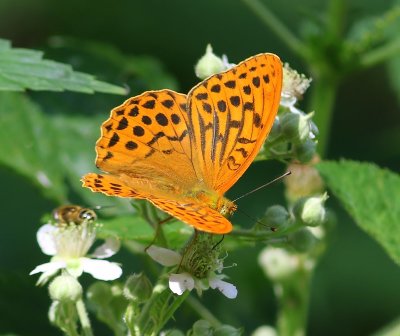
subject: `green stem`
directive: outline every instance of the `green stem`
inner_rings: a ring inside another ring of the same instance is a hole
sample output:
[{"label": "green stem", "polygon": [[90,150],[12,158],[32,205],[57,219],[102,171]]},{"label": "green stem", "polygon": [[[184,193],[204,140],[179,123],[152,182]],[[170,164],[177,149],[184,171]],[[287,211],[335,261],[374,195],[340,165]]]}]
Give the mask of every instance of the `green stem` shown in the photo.
[{"label": "green stem", "polygon": [[262,3],[258,0],[242,0],[261,20],[264,24],[270,28],[281,40],[285,42],[288,47],[298,54],[302,54],[304,50],[304,47],[301,41],[284,25],[282,21],[269,10],[266,5]]},{"label": "green stem", "polygon": [[275,290],[279,308],[277,319],[277,331],[280,336],[293,336],[291,335],[301,336],[305,335],[308,309],[311,272],[303,265],[291,278],[282,283],[277,283],[275,286]]},{"label": "green stem", "polygon": [[82,299],[81,299],[76,302],[76,307],[77,311],[82,327],[83,334],[86,336],[93,336],[93,332],[92,331],[90,322],[84,303]]},{"label": "green stem", "polygon": [[383,45],[361,55],[360,58],[360,66],[363,68],[368,68],[380,63],[394,56],[399,54],[400,50],[400,38],[396,38],[390,42]]},{"label": "green stem", "polygon": [[333,113],[334,105],[337,95],[338,81],[328,74],[321,76],[315,80],[311,94],[310,111],[316,111],[314,121],[319,129],[318,142],[318,150],[322,158],[326,153],[330,132],[331,121]]},{"label": "green stem", "polygon": [[79,334],[77,330],[76,320],[72,318],[70,318],[76,314],[75,309],[73,303],[69,303],[63,307],[65,307],[65,317],[63,320],[65,323],[61,329],[69,336],[79,336]]},{"label": "green stem", "polygon": [[167,322],[172,318],[174,313],[185,300],[189,294],[189,291],[185,291],[181,296],[172,293],[163,280],[155,287],[151,298],[147,301],[139,315],[137,321],[137,325],[140,335],[157,335]]},{"label": "green stem", "polygon": [[345,4],[344,0],[330,0],[327,11],[327,25],[326,30],[329,35],[331,39],[338,39],[342,36],[344,19],[345,9]]},{"label": "green stem", "polygon": [[216,328],[221,326],[222,324],[201,302],[194,297],[192,296],[188,296],[187,301],[186,299],[187,304],[191,306],[192,309],[196,311],[201,318],[208,321],[212,326]]}]

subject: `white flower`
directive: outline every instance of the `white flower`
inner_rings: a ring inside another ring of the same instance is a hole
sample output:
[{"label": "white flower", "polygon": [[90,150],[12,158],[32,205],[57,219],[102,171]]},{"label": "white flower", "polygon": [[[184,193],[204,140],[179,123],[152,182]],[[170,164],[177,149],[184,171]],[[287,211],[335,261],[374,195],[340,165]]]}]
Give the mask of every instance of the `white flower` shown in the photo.
[{"label": "white flower", "polygon": [[307,78],[304,74],[300,74],[295,70],[290,67],[288,63],[285,63],[283,69],[283,77],[282,98],[281,105],[285,106],[291,106],[295,104],[299,98],[301,98],[310,85],[312,79]]},{"label": "white flower", "polygon": [[[207,278],[203,279],[199,279],[187,272],[177,273],[179,274],[173,273],[169,275],[169,287],[174,294],[181,295],[187,290],[190,291],[195,288],[200,293],[208,288],[217,289],[228,298],[232,299],[236,298],[238,291],[234,285],[222,280],[225,276],[222,274],[216,274],[215,271],[221,273],[223,267],[222,260],[220,259],[215,263],[216,269],[210,271]],[[165,248],[159,247],[153,245],[148,248],[146,252],[157,262],[167,267],[180,265],[182,261],[182,256],[176,252]]]},{"label": "white flower", "polygon": [[[305,112],[299,109],[295,106],[298,101],[303,95],[310,85],[312,78],[307,78],[304,74],[300,74],[295,70],[290,67],[288,63],[285,63],[283,69],[283,83],[281,95],[280,105],[285,108],[289,109],[290,112],[304,116],[306,116]],[[317,132],[317,128],[313,121],[309,119],[310,127],[310,131],[309,135],[311,139],[315,139]]]},{"label": "white flower", "polygon": [[84,272],[88,273],[97,279],[102,280],[114,280],[120,277],[122,273],[121,267],[115,263],[103,260],[100,260],[112,256],[119,250],[120,246],[119,240],[114,238],[107,238],[104,244],[100,246],[90,255],[87,253],[94,243],[96,236],[96,226],[92,223],[85,222],[78,224],[72,224],[61,226],[56,226],[52,224],[45,224],[37,231],[37,241],[43,253],[52,256],[51,261],[40,265],[30,272],[30,275],[38,273],[42,273],[37,284],[44,284],[59,271],[63,269],[67,270],[71,276],[78,277]]}]

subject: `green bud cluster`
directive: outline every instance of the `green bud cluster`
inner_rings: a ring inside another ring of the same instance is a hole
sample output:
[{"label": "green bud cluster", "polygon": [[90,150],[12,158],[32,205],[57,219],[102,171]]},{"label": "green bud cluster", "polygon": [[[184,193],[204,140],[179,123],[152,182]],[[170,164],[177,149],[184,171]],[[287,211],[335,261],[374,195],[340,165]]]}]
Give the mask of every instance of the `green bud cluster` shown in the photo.
[{"label": "green bud cluster", "polygon": [[286,112],[279,119],[280,140],[284,142],[290,144],[291,149],[290,153],[292,157],[303,163],[311,161],[316,152],[316,141],[311,138],[311,134],[314,134],[318,132],[315,125],[311,120],[313,113],[306,115],[298,113],[294,113]]},{"label": "green bud cluster", "polygon": [[[313,234],[305,228],[308,227],[317,227],[326,222],[327,216],[327,212],[325,208],[325,202],[328,197],[326,193],[325,194],[317,196],[299,198],[289,210],[280,205],[275,205],[268,207],[261,221],[264,225],[267,228],[274,232],[283,234],[287,233],[289,241],[294,246],[296,250],[302,251],[313,244],[314,238]],[[260,229],[259,224],[256,229]]]}]

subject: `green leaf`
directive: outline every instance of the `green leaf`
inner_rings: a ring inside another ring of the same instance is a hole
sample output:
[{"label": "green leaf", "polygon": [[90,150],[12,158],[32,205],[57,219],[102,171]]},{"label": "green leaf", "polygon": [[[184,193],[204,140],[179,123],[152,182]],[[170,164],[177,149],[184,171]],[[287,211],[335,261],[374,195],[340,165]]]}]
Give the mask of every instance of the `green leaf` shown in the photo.
[{"label": "green leaf", "polygon": [[7,166],[30,179],[45,192],[46,195],[61,202],[66,200],[67,191],[63,179],[63,172],[59,169],[57,144],[56,143],[57,136],[51,123],[45,116],[37,105],[32,102],[26,97],[18,93],[0,93],[0,122],[2,129],[0,133],[0,163]]},{"label": "green leaf", "polygon": [[42,190],[46,196],[62,204],[68,202],[68,195],[71,187],[85,201],[83,205],[102,205],[113,206],[116,212],[121,211],[120,206],[125,203],[124,209],[133,211],[128,202],[116,197],[110,197],[82,188],[81,177],[85,174],[96,170],[94,162],[95,158],[95,142],[99,135],[99,128],[101,117],[66,116],[62,115],[48,116],[34,103],[22,93],[0,92],[0,124],[2,128],[0,135],[0,163],[26,177]]},{"label": "green leaf", "polygon": [[10,41],[0,39],[0,90],[7,91],[23,91],[26,89],[37,90],[60,91],[67,90],[86,93],[94,93],[95,91],[123,95],[127,93],[126,89],[110,84],[96,80],[93,76],[84,73],[74,72],[70,65],[42,59],[43,53],[37,51],[26,49],[11,48]]},{"label": "green leaf", "polygon": [[[117,216],[111,219],[106,219],[99,221],[103,224],[99,231],[99,236],[103,238],[110,236],[117,236],[123,240],[133,240],[144,244],[148,244],[152,242],[155,236],[155,231],[145,219],[137,214],[127,215]],[[179,221],[172,221],[161,225],[162,227],[170,248],[174,249],[182,246],[192,234],[192,229],[185,224]]]},{"label": "green leaf", "polygon": [[382,169],[371,163],[363,163],[344,160],[339,162],[321,162],[317,167],[328,186],[332,191],[335,196],[339,199],[358,225],[375,239],[398,264],[400,264],[400,176],[385,169]]},{"label": "green leaf", "polygon": [[146,243],[150,242],[154,236],[154,230],[143,218],[136,214],[129,215],[119,216],[109,219],[106,219],[99,221],[103,224],[99,230],[99,236],[103,238],[109,236],[116,236],[122,239],[133,240],[141,242]]},{"label": "green leaf", "polygon": [[83,188],[81,180],[82,176],[90,172],[98,171],[95,165],[95,145],[96,141],[99,136],[99,128],[104,118],[103,116],[93,116],[89,117],[77,116],[56,115],[49,118],[52,127],[57,135],[57,156],[55,160],[59,170],[63,176],[75,193],[79,194],[84,201],[84,205],[101,206],[113,207],[114,213],[117,213],[124,209],[132,211],[132,208],[127,201],[117,197],[109,197],[100,193],[95,193],[86,188]]},{"label": "green leaf", "polygon": [[60,59],[67,63],[74,62],[87,71],[94,73],[98,73],[101,68],[101,77],[110,80],[123,82],[129,88],[132,95],[148,90],[168,89],[178,90],[177,80],[169,73],[158,59],[149,55],[144,56],[125,54],[120,51],[112,45],[88,40],[80,40],[72,38],[58,37],[53,37],[50,41],[50,51],[54,58]]}]

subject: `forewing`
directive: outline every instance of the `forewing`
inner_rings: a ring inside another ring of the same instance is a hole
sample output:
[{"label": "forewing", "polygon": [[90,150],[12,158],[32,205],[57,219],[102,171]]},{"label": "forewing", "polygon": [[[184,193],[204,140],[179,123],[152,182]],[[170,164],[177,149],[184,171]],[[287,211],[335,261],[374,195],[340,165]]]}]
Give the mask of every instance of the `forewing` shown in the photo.
[{"label": "forewing", "polygon": [[96,145],[97,158],[96,165],[102,170],[115,175],[124,174],[136,179],[153,180],[157,183],[170,185],[178,182],[182,185],[193,184],[196,177],[192,164],[191,140],[188,133],[186,109],[186,96],[169,90],[150,91],[129,99],[119,106],[113,109],[108,120],[104,122],[101,128],[101,136]]},{"label": "forewing", "polygon": [[282,82],[282,65],[280,59],[274,54],[261,54],[250,58],[240,63],[226,72],[212,76],[194,87],[188,94],[188,121],[192,142],[192,158],[199,175],[203,176],[205,183],[211,188],[223,194],[239,179],[254,159],[265,140],[273,124],[279,106]]}]

